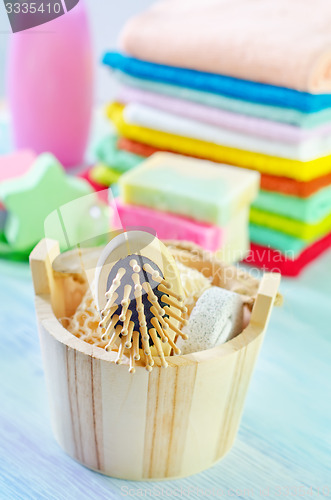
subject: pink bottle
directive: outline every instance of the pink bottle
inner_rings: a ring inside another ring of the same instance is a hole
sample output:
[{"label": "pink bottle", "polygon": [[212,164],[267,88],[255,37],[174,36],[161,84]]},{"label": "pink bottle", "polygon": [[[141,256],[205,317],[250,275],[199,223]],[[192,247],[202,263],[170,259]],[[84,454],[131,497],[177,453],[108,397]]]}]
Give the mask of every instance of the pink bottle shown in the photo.
[{"label": "pink bottle", "polygon": [[38,27],[12,34],[9,55],[8,80],[8,93],[13,123],[13,134],[16,147],[20,149],[33,149],[36,153],[49,152],[53,153],[65,167],[77,166],[83,163],[90,127],[93,98],[93,61],[90,34],[86,10],[83,1],[79,1],[78,5],[64,15]]}]

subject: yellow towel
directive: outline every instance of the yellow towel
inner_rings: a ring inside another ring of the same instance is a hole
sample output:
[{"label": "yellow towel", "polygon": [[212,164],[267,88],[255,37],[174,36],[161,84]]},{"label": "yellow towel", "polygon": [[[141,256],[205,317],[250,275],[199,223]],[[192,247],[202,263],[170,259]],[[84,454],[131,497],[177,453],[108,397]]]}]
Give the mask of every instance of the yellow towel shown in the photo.
[{"label": "yellow towel", "polygon": [[310,224],[278,215],[253,208],[251,208],[250,215],[250,222],[254,224],[270,228],[310,242],[328,234],[331,230],[331,214],[330,214],[319,222],[314,224]]},{"label": "yellow towel", "polygon": [[331,156],[324,157],[319,159],[307,162],[303,162],[274,157],[252,152],[245,151],[218,145],[194,139],[174,135],[129,124],[124,120],[123,113],[124,106],[118,103],[112,103],[107,110],[108,117],[112,120],[120,135],[133,140],[147,144],[163,150],[169,150],[180,153],[207,159],[218,162],[231,164],[237,166],[257,170],[262,173],[292,178],[301,181],[309,181],[331,172]]}]

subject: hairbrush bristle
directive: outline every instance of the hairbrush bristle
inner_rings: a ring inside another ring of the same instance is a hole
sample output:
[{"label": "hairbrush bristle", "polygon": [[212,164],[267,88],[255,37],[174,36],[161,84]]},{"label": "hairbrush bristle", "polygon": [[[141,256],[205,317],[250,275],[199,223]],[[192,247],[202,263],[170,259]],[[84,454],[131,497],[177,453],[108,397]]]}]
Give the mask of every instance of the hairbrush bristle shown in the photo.
[{"label": "hairbrush bristle", "polygon": [[[176,334],[180,336],[185,340],[187,340],[188,336],[185,334],[172,323],[169,318],[165,318],[165,320],[168,325]],[[186,325],[186,322],[185,323]]]},{"label": "hairbrush bristle", "polygon": [[118,298],[118,294],[114,292],[109,296],[109,298],[104,309],[101,313],[101,315],[103,318],[107,316],[110,312],[110,309],[115,305],[117,306],[116,302]]},{"label": "hairbrush bristle", "polygon": [[130,262],[130,265],[135,273],[139,273],[141,271],[141,267],[139,266],[137,261],[134,259],[133,258]]},{"label": "hairbrush bristle", "polygon": [[159,272],[153,269],[149,264],[145,264],[143,267],[144,271],[151,275],[152,279],[165,287],[165,288],[170,289],[171,287],[170,283],[169,283],[164,279],[160,276]]},{"label": "hairbrush bristle", "polygon": [[158,354],[161,359],[161,362],[163,367],[167,367],[168,365],[165,359],[164,353],[162,347],[160,339],[157,334],[157,332],[155,328],[151,328],[149,331],[149,333],[153,341],[156,348]]},{"label": "hairbrush bristle", "polygon": [[107,311],[107,313],[99,323],[99,326],[102,327],[108,324],[113,315],[116,311],[118,307],[117,305],[112,305]]},{"label": "hairbrush bristle", "polygon": [[126,272],[127,271],[123,268],[120,268],[118,271],[116,276],[112,283],[111,287],[110,288],[106,293],[106,297],[111,297],[115,291],[119,288],[121,284],[121,280],[125,274]]},{"label": "hairbrush bristle", "polygon": [[161,300],[170,306],[174,306],[172,307],[179,309],[184,315],[187,311],[187,308],[179,303],[178,301],[167,295],[162,295]]},{"label": "hairbrush bristle", "polygon": [[169,288],[167,288],[162,284],[161,283],[158,287],[158,290],[163,293],[167,294],[168,296],[172,297],[178,301],[180,303],[182,303],[184,299],[181,295],[179,295],[174,292]]},{"label": "hairbrush bristle", "polygon": [[[126,313],[125,318],[123,322],[123,327],[121,332],[122,336],[126,336],[129,335],[130,319],[131,321],[132,312],[129,308]],[[134,323],[133,324],[134,326]]]},{"label": "hairbrush bristle", "polygon": [[134,360],[138,360],[140,359],[139,348],[139,333],[138,331],[134,331],[133,334],[133,346]]},{"label": "hairbrush bristle", "polygon": [[176,345],[175,343],[166,331],[164,331],[164,335],[167,337],[169,344],[172,348],[175,354],[180,354],[181,351],[180,350]]},{"label": "hairbrush bristle", "polygon": [[[121,327],[118,325],[114,331],[113,327],[111,331],[113,332],[111,337],[106,347],[106,349],[107,351],[112,349],[116,342],[119,337],[120,337]],[[115,322],[115,324],[116,324],[118,320],[118,316],[117,319]]]},{"label": "hairbrush bristle", "polygon": [[156,317],[154,317],[151,319],[151,323],[156,330],[160,337],[163,343],[167,343],[168,342],[168,338],[165,335],[164,331],[161,326],[159,322]]},{"label": "hairbrush bristle", "polygon": [[109,317],[109,321],[107,325],[106,329],[103,335],[102,336],[102,340],[107,340],[113,334],[114,328],[117,323],[119,319],[120,318],[116,315]]},{"label": "hairbrush bristle", "polygon": [[121,364],[123,355],[124,354],[125,344],[125,337],[123,337],[122,336],[117,358],[115,362],[117,363],[115,364]]},{"label": "hairbrush bristle", "polygon": [[173,320],[180,325],[187,323],[182,316],[187,310],[180,295],[171,290],[171,285],[161,274],[153,262],[139,255],[132,255],[119,261],[113,272],[114,279],[108,284],[109,288],[106,293],[107,303],[102,311],[100,325],[106,328],[101,339],[107,341],[106,350],[117,349],[118,353],[115,363],[120,364],[124,355],[130,359],[130,373],[135,373],[135,362],[142,358],[147,370],[151,372],[154,362],[151,349],[152,345],[160,359],[162,367],[168,367],[163,346],[165,344],[170,346],[167,351],[172,348],[174,354],[181,354],[172,337],[187,337],[173,322]]},{"label": "hairbrush bristle", "polygon": [[129,349],[132,347],[132,336],[134,328],[134,322],[130,321],[129,323],[127,336],[126,337],[126,342],[125,346],[128,350]]},{"label": "hairbrush bristle", "polygon": [[129,372],[133,374],[135,373],[135,366],[134,353],[132,349],[130,349],[130,355],[129,353],[130,361],[130,365]]}]

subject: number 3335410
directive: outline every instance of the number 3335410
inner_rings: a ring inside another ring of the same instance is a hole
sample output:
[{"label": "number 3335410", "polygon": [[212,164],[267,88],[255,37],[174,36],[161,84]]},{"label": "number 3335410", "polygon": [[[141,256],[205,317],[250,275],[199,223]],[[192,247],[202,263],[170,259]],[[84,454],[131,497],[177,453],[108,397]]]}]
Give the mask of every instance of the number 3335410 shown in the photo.
[{"label": "number 3335410", "polygon": [[53,13],[58,15],[61,11],[61,3],[42,3],[37,6],[35,2],[29,2],[21,3],[15,2],[17,3],[6,3],[5,6],[8,14],[33,14],[37,13],[44,14],[42,13],[49,14]]}]

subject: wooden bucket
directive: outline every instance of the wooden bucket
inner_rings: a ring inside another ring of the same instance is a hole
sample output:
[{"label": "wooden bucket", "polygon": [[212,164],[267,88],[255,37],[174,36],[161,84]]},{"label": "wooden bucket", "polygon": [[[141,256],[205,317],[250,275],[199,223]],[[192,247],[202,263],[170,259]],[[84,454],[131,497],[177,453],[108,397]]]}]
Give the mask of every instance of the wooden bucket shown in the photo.
[{"label": "wooden bucket", "polygon": [[[58,443],[71,456],[86,466],[113,477],[134,480],[166,479],[187,476],[206,469],[223,457],[232,447],[238,428],[249,383],[268,323],[280,281],[279,275],[267,274],[263,277],[254,305],[249,325],[240,335],[225,344],[206,351],[188,355],[168,357],[169,368],[162,368],[157,357],[151,374],[138,365],[134,376],[128,372],[128,365],[115,365],[116,354],[88,344],[69,333],[56,318],[72,314],[80,301],[87,285],[76,279],[59,279],[51,266],[59,251],[58,242],[43,239],[31,254],[30,260],[36,297],[36,309],[44,367],[51,410],[52,425]],[[203,271],[208,273],[208,264]]]}]

